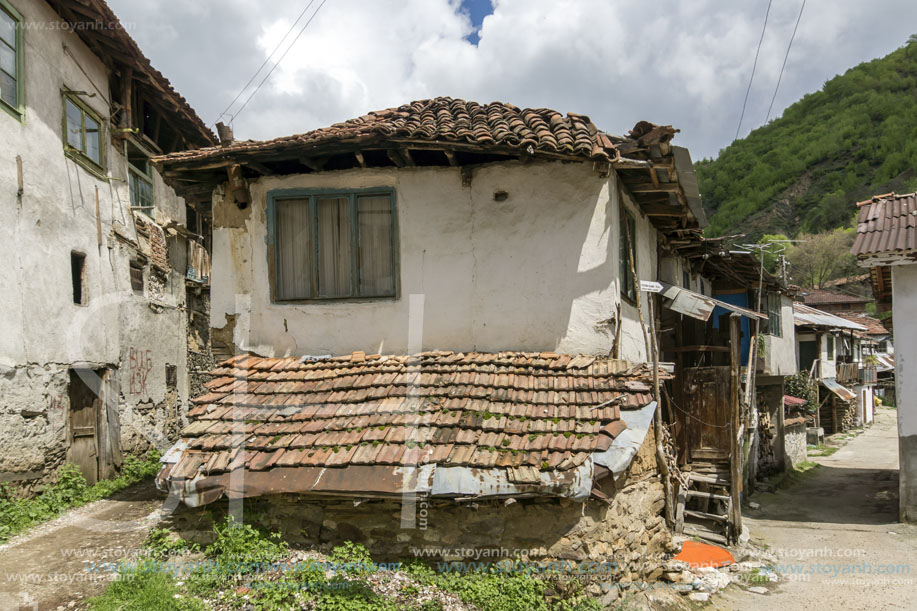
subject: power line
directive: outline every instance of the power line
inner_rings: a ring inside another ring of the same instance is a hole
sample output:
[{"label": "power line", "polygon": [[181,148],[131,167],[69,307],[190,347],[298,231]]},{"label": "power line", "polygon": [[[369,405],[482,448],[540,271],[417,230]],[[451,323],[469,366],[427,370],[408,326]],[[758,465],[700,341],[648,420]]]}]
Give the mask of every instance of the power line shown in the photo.
[{"label": "power line", "polygon": [[772,0],[769,0],[761,35],[757,48],[753,65],[753,67],[743,103],[741,114],[734,141],[738,139],[739,134],[744,116],[750,91],[752,84],[760,51],[765,33],[772,2]]},{"label": "power line", "polygon": [[769,107],[766,118],[765,125],[769,119],[782,77],[787,61],[801,18],[805,6],[806,0],[803,0],[792,35],[790,39],[780,72],[778,78],[777,84],[771,101]]},{"label": "power line", "polygon": [[293,47],[304,32],[327,1],[323,0],[296,36],[292,42],[283,53],[267,74],[249,96],[240,108],[234,115],[235,118],[242,112],[251,100],[273,73],[283,60],[292,47]]},{"label": "power line", "polygon": [[267,56],[263,62],[229,104],[220,114],[215,122],[220,120],[225,115],[241,96],[246,89],[252,84],[257,76],[264,68],[277,52],[290,34],[291,34],[302,18],[315,1],[310,0],[306,6],[295,20],[276,46],[271,53]]}]

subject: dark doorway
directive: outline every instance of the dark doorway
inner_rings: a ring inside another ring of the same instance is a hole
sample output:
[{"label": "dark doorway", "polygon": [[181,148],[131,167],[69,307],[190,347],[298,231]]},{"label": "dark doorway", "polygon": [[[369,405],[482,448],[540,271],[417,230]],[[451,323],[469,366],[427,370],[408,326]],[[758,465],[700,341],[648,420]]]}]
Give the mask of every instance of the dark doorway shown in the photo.
[{"label": "dark doorway", "polygon": [[817,341],[812,340],[810,341],[799,341],[800,371],[810,371],[813,363],[818,357],[818,345]]}]

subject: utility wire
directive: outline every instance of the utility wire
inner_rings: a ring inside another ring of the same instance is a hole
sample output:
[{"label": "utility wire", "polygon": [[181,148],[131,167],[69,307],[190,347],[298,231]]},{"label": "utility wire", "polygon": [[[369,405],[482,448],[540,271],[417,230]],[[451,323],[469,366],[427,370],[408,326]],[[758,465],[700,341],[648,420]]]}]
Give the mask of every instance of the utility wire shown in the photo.
[{"label": "utility wire", "polygon": [[240,108],[234,115],[234,118],[239,116],[251,100],[273,73],[283,60],[292,47],[293,47],[304,32],[327,1],[323,0],[321,3],[306,22],[302,28],[271,69],[249,96]]},{"label": "utility wire", "polygon": [[774,104],[787,61],[803,12],[807,0],[803,0],[792,35],[790,39],[780,72],[773,96],[769,106],[765,122],[767,124]]},{"label": "utility wire", "polygon": [[772,0],[769,0],[761,35],[757,48],[751,74],[743,103],[741,114],[735,137],[733,142],[738,139],[747,104],[748,99],[754,76],[758,59],[766,30],[769,14],[771,8]]},{"label": "utility wire", "polygon": [[299,15],[278,43],[271,53],[267,56],[263,62],[243,87],[224,110],[220,114],[214,123],[220,120],[230,109],[253,82],[277,52],[288,37],[293,31],[303,17],[314,2],[314,0],[310,0],[306,6]]}]

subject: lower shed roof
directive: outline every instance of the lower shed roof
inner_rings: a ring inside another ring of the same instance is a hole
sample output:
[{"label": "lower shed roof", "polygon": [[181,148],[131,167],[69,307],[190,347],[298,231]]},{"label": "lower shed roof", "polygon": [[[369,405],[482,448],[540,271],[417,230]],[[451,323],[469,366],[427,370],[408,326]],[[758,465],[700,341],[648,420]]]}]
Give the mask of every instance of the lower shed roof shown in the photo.
[{"label": "lower shed roof", "polygon": [[361,352],[335,358],[266,358],[239,354],[212,371],[207,394],[197,398],[179,442],[165,456],[156,484],[177,494],[190,506],[210,502],[223,495],[246,496],[284,492],[384,497],[414,491],[449,497],[478,496],[562,496],[585,500],[596,473],[620,472],[631,460],[647,431],[654,404],[648,366],[590,356],[547,353],[457,353],[441,351],[408,356],[365,355]]}]

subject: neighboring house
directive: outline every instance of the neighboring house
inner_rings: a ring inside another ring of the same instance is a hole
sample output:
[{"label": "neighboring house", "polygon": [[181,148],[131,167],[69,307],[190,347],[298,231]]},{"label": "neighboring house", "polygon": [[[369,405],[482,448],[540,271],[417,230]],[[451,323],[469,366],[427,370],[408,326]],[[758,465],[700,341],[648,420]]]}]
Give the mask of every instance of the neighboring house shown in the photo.
[{"label": "neighboring house", "polygon": [[866,327],[842,317],[819,310],[800,303],[794,303],[797,356],[800,370],[819,382],[819,407],[815,413],[815,427],[823,429],[826,434],[841,432],[852,427],[871,423],[873,419],[874,389],[877,381],[875,364],[866,358],[874,343],[866,334]]},{"label": "neighboring house", "polygon": [[[287,536],[314,541],[355,539],[389,557],[411,546],[449,544],[538,548],[538,555],[557,558],[662,553],[668,535],[660,515],[666,502],[653,415],[658,418],[650,368],[635,364],[651,362],[651,299],[639,282],[656,279],[660,262],[672,244],[698,241],[703,218],[688,152],[669,143],[676,130],[641,122],[624,138],[602,133],[583,115],[437,97],[374,113],[310,133],[267,141],[224,142],[222,146],[162,156],[155,163],[182,184],[213,189],[214,246],[212,318],[216,333],[231,338],[238,355],[215,371],[209,394],[198,398],[181,443],[168,453],[158,484],[193,506],[241,496],[253,498],[260,518],[296,514],[284,528]],[[412,520],[423,503],[424,531]],[[178,512],[172,520],[198,520]]]},{"label": "neighboring house", "polygon": [[[0,303],[0,436],[4,449],[0,461],[0,481],[10,481],[26,491],[52,476],[64,461],[76,462],[90,483],[117,471],[123,454],[166,446],[178,433],[189,396],[186,281],[189,250],[205,261],[201,238],[188,231],[186,203],[174,194],[148,160],[154,154],[212,144],[214,138],[187,103],[148,62],[105,3],[98,0],[62,1],[0,0],[0,183],[6,196],[0,209],[0,251],[6,264],[0,267],[0,284],[5,288]],[[204,279],[191,269],[191,284],[202,287]]]},{"label": "neighboring house", "polygon": [[[750,490],[758,475],[764,475],[786,467],[784,435],[784,380],[798,370],[796,362],[792,292],[781,279],[763,270],[759,259],[749,251],[727,249],[723,239],[706,239],[701,244],[687,246],[680,250],[704,276],[702,282],[707,290],[720,301],[759,313],[759,317],[743,316],[741,323],[740,363],[747,379],[753,380],[752,393],[744,397],[758,408],[750,414],[757,419],[750,443],[756,450],[749,455],[758,457],[748,465],[747,478]],[[728,312],[722,305],[713,310],[710,326],[703,328],[676,330],[672,348],[678,351],[671,357],[681,362],[693,362],[693,366],[713,364],[723,348],[719,341],[726,329],[719,319]],[[683,343],[701,343],[694,356],[684,351]],[[688,342],[678,342],[679,335],[695,338]],[[748,369],[749,359],[754,359],[755,367]]]},{"label": "neighboring house", "polygon": [[873,300],[868,297],[834,289],[802,289],[799,296],[804,304],[828,313],[861,312],[866,310],[866,305]]},{"label": "neighboring house", "polygon": [[917,319],[913,316],[917,308],[917,215],[917,193],[898,195],[891,192],[859,203],[857,237],[852,249],[861,266],[870,268],[876,300],[879,304],[879,311],[885,311],[893,304],[892,318],[895,341],[894,355],[899,446],[900,518],[903,522],[917,522],[917,367],[913,356],[917,353]]}]

